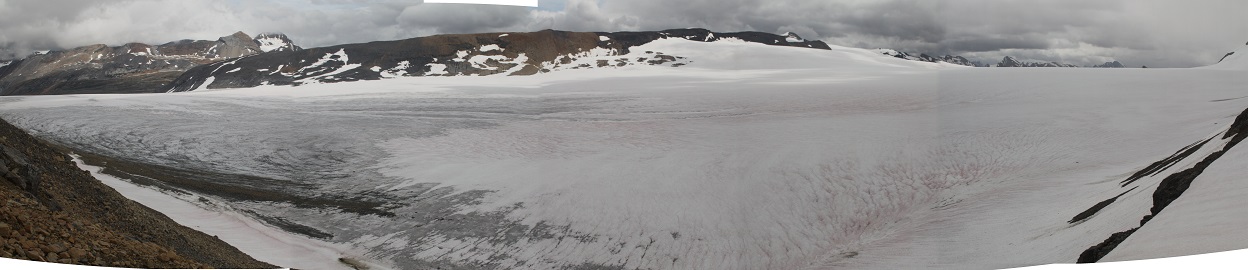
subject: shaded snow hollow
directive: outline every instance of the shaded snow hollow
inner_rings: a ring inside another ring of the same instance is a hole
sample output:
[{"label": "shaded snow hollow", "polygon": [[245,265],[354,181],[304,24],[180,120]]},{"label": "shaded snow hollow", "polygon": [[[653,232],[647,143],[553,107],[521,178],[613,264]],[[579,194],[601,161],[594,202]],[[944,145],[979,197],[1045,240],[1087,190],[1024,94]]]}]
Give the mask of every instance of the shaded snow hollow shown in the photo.
[{"label": "shaded snow hollow", "polygon": [[[1209,148],[1124,188],[1123,179],[1187,146],[1220,134],[1247,105],[1238,70],[1200,69],[1093,70],[1089,69],[970,69],[898,59],[866,50],[836,47],[828,52],[727,41],[707,43],[662,39],[633,49],[629,57],[659,51],[692,59],[686,67],[627,66],[616,69],[568,70],[526,77],[435,77],[149,95],[48,96],[0,99],[0,116],[41,136],[99,152],[168,166],[251,175],[290,182],[277,188],[296,195],[378,201],[389,215],[353,213],[330,207],[300,206],[291,202],[241,201],[201,193],[233,209],[285,220],[331,234],[328,247],[400,268],[507,268],[744,269],[843,268],[860,269],[980,269],[1074,262],[1083,251],[1114,233],[1136,227],[1152,205],[1152,193],[1167,174],[1190,167]],[[1241,150],[1233,150],[1202,173],[1190,190],[1110,254],[1105,260],[1190,254],[1187,246],[1163,244],[1193,238],[1209,243],[1199,252],[1248,247],[1240,222],[1245,190],[1233,181],[1248,163]],[[1111,198],[1117,199],[1072,224],[1072,218]],[[295,257],[318,262],[324,255],[310,252]]]}]

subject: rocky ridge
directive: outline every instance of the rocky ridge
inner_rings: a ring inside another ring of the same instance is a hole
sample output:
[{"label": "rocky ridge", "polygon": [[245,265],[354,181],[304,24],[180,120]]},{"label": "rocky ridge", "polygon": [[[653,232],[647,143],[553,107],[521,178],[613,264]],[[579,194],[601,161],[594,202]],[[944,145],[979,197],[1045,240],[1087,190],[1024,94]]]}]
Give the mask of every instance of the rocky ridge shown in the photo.
[{"label": "rocky ridge", "polygon": [[876,49],[875,51],[882,54],[898,58],[915,61],[930,62],[934,63],[939,62],[944,62],[959,65],[977,67],[984,67],[985,65],[979,62],[970,60],[962,56],[948,55],[936,57],[925,54],[914,55],[910,53],[889,49]]}]

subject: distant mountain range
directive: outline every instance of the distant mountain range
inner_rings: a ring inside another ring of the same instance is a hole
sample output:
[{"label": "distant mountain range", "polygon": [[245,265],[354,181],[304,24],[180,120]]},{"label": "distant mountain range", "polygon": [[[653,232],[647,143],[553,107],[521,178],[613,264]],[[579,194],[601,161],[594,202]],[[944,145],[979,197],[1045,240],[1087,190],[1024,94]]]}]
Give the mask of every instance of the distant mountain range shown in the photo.
[{"label": "distant mountain range", "polygon": [[262,34],[253,38],[241,32],[212,41],[183,40],[157,46],[135,43],[114,47],[95,45],[34,55],[26,59],[0,64],[0,95],[179,92],[204,89],[252,87],[264,85],[294,85],[380,79],[393,77],[444,76],[530,75],[564,69],[602,68],[636,65],[660,65],[683,66],[692,60],[659,52],[645,52],[643,57],[618,57],[630,53],[630,48],[661,39],[676,38],[702,42],[735,41],[826,50],[831,48],[822,41],[808,41],[793,33],[780,35],[758,32],[721,33],[702,29],[691,28],[640,32],[573,32],[549,30],[526,33],[496,33],[440,35],[393,41],[383,41],[306,49],[297,46],[283,34]]},{"label": "distant mountain range", "polygon": [[[646,52],[644,57],[618,57],[630,53],[630,48],[660,39],[675,38],[705,42],[725,40],[817,49],[831,49],[826,43],[816,40],[807,40],[793,33],[776,34],[757,32],[724,33],[695,28],[655,31],[631,32],[575,32],[548,30],[524,33],[492,33],[440,35],[393,41],[383,41],[308,49],[301,48],[281,33],[266,33],[253,37],[240,32],[214,40],[184,40],[155,45],[132,43],[119,46],[91,45],[60,51],[40,52],[20,60],[0,62],[0,95],[178,92],[205,89],[251,87],[265,85],[292,85],[380,79],[393,77],[442,76],[530,75],[566,69],[603,68],[636,65],[659,65],[682,66],[693,60],[657,52]],[[876,49],[875,52],[907,60],[978,67],[1080,67],[1072,64],[1023,60],[1008,55],[996,63],[984,63],[956,55],[937,56],[910,53],[889,49]],[[1124,68],[1122,62],[1113,61],[1086,67],[1097,68]]]},{"label": "distant mountain range", "polygon": [[983,67],[988,66],[977,61],[971,61],[964,57],[951,55],[939,56],[931,56],[927,54],[921,54],[915,55],[910,53],[889,49],[876,49],[875,51],[882,54],[908,60],[937,63],[938,62],[944,62],[958,65],[978,67]]},{"label": "distant mountain range", "polygon": [[[904,59],[915,61],[931,62],[934,63],[941,62],[959,65],[977,67],[1081,67],[1077,65],[1055,62],[1032,61],[1020,60],[1011,56],[1006,56],[999,62],[995,64],[985,64],[981,62],[969,60],[962,56],[949,55],[941,56],[933,56],[926,54],[915,54],[889,49],[876,49],[875,51],[882,54]],[[1098,65],[1088,66],[1094,68],[1125,68],[1125,65],[1117,61],[1113,61]]]},{"label": "distant mountain range", "polygon": [[181,40],[158,45],[133,43],[112,47],[100,44],[80,47],[63,51],[41,52],[24,59],[0,64],[0,95],[47,94],[149,92],[163,87],[191,68],[219,61],[268,52],[290,52],[303,50],[283,34],[263,34],[255,38],[241,32],[212,41],[202,40]]}]

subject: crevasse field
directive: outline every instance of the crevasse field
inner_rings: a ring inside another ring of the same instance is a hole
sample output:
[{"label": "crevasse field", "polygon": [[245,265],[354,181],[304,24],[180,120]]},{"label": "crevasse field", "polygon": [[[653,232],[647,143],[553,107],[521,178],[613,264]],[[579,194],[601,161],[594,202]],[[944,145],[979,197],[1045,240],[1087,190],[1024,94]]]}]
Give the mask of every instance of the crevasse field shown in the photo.
[{"label": "crevasse field", "polygon": [[[1153,205],[1153,192],[1163,177],[1192,166],[1227,142],[1220,136],[1248,105],[1248,59],[1231,58],[1213,67],[1180,69],[969,68],[896,59],[866,50],[838,47],[826,51],[726,41],[708,43],[663,39],[631,51],[660,51],[692,60],[680,68],[649,66],[563,71],[523,77],[424,77],[348,83],[200,91],[172,94],[5,97],[0,100],[0,116],[41,136],[86,151],[164,166],[277,179],[261,183],[232,183],[305,196],[384,202],[380,208],[394,215],[367,214],[288,202],[233,200],[211,194],[158,193],[111,179],[116,188],[148,195],[148,205],[178,198],[185,207],[163,210],[185,224],[217,234],[263,261],[304,269],[347,268],[335,260],[343,256],[390,268],[541,269],[987,269],[1074,262],[1084,250],[1117,232],[1135,228]],[[1232,148],[1198,177],[1187,192],[1107,256],[1104,261],[1153,258],[1247,248],[1248,184],[1240,178],[1248,166],[1248,148]],[[1212,136],[1189,157],[1160,172],[1123,186],[1122,180],[1151,164]],[[321,239],[285,233],[258,220],[281,219],[332,235]],[[1072,217],[1115,195],[1119,198],[1087,219],[1070,224]]]}]

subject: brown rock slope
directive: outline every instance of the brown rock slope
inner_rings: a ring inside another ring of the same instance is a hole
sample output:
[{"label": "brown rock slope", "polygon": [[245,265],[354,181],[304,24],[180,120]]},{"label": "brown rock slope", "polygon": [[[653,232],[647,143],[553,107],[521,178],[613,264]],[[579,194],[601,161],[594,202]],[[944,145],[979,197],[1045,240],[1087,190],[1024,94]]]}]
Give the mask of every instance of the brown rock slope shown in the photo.
[{"label": "brown rock slope", "polygon": [[17,259],[101,266],[143,268],[278,268],[272,265],[255,260],[219,239],[180,225],[163,214],[127,199],[114,190],[95,179],[87,172],[77,168],[66,154],[0,119],[0,173],[4,179],[0,183],[0,256]]}]

